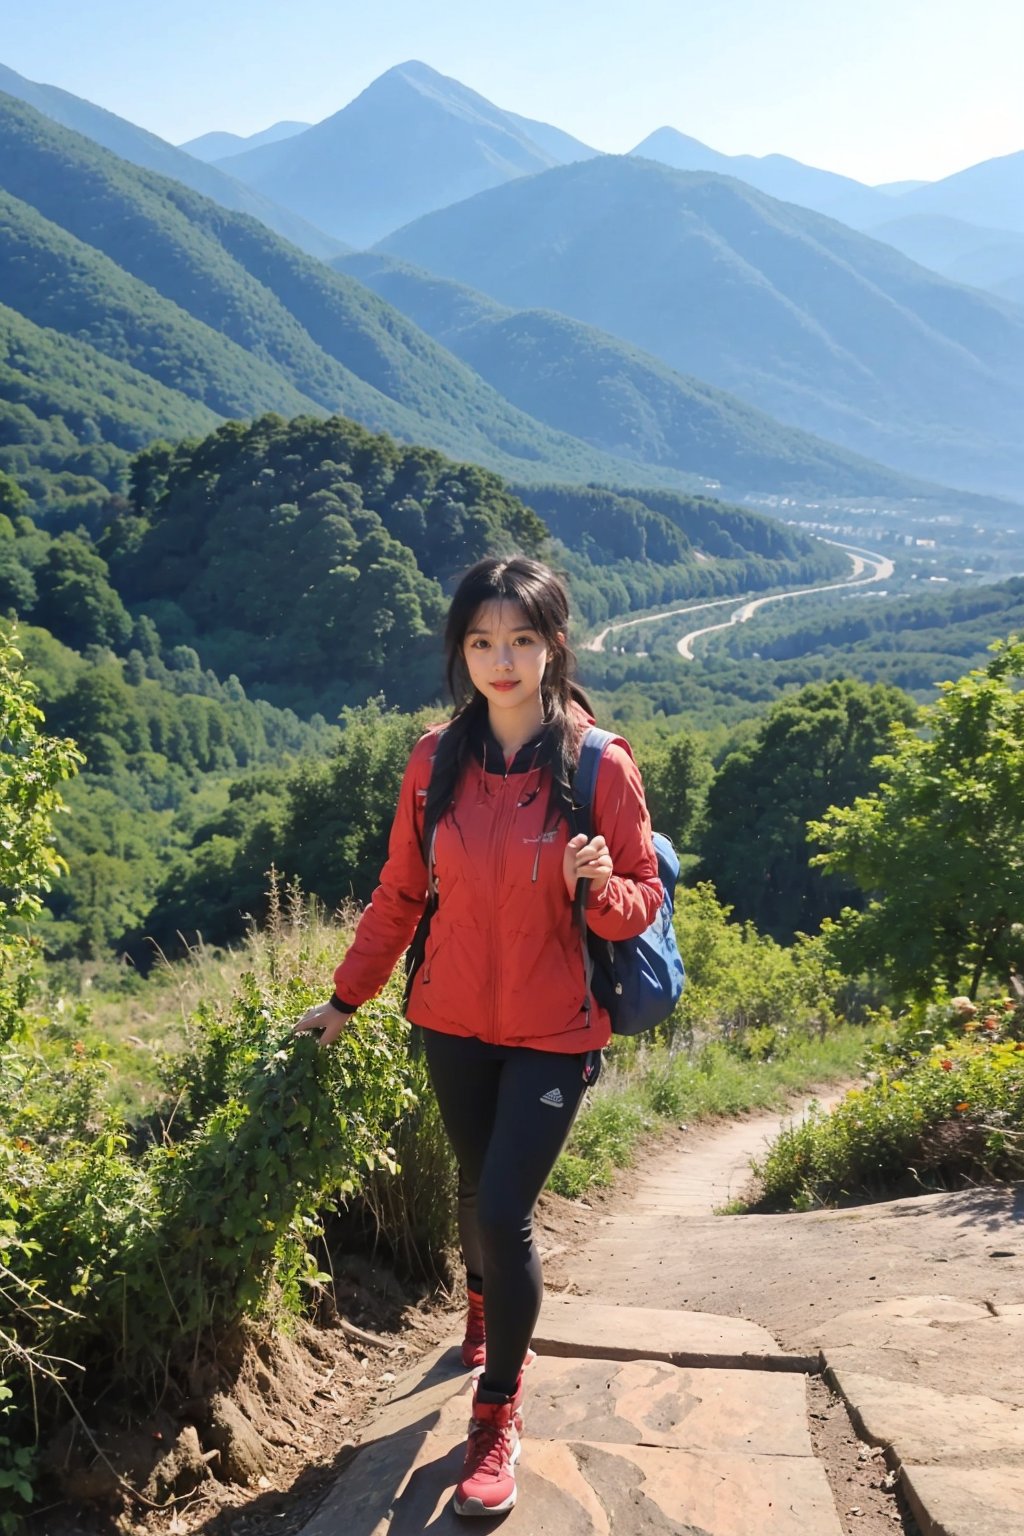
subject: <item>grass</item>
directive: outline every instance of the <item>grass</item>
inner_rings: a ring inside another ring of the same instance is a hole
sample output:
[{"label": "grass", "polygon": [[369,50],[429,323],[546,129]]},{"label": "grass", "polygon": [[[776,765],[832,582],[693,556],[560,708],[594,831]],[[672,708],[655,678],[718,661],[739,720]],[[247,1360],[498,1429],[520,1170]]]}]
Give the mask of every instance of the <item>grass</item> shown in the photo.
[{"label": "grass", "polygon": [[865,1029],[846,1025],[834,1028],[820,1037],[800,1037],[786,1042],[786,1050],[769,1059],[750,1059],[739,1048],[714,1041],[689,1054],[664,1042],[614,1041],[597,1088],[578,1118],[567,1148],[554,1168],[548,1187],[558,1194],[577,1199],[589,1189],[609,1185],[617,1168],[630,1166],[641,1140],[670,1125],[738,1114],[757,1109],[783,1109],[795,1092],[856,1077],[872,1037]]}]

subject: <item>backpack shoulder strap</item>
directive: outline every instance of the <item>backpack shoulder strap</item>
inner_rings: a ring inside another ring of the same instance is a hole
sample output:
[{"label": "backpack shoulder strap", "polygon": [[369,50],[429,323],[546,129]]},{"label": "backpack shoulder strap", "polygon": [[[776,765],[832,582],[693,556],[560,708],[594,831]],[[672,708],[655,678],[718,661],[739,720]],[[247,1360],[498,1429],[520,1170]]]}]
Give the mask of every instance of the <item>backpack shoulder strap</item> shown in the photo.
[{"label": "backpack shoulder strap", "polygon": [[573,794],[575,830],[584,833],[589,837],[593,830],[593,808],[598,770],[605,747],[614,739],[613,734],[591,725],[586,731],[582,741],[578,763],[573,779]]}]

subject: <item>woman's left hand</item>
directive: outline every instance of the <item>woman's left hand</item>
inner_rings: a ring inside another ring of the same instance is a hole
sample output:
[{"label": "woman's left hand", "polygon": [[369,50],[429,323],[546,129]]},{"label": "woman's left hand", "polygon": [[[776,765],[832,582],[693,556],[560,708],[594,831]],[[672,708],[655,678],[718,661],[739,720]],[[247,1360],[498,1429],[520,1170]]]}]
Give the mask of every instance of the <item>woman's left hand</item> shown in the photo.
[{"label": "woman's left hand", "polygon": [[598,834],[588,840],[584,834],[577,834],[567,844],[563,862],[563,874],[570,899],[574,898],[578,879],[590,880],[592,893],[598,894],[603,890],[613,872],[611,855],[604,838]]}]

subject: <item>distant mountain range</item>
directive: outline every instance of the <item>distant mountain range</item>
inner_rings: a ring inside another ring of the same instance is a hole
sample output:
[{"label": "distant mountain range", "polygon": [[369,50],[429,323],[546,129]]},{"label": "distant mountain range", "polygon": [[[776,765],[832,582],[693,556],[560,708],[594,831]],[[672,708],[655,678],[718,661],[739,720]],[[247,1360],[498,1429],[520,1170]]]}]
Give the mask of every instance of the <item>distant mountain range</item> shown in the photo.
[{"label": "distant mountain range", "polygon": [[[0,301],[39,328],[68,337],[225,417],[245,417],[271,410],[287,415],[343,412],[367,425],[524,478],[637,482],[637,468],[531,419],[365,287],[290,246],[257,221],[226,210],[179,184],[134,167],[9,97],[0,95]],[[657,484],[688,484],[686,476],[653,468],[645,476]]]},{"label": "distant mountain range", "polygon": [[1015,303],[1024,304],[1024,233],[1002,229],[988,229],[946,216],[918,213],[888,221],[868,231],[872,237],[891,245],[916,261],[931,268],[955,282],[988,290]]},{"label": "distant mountain range", "polygon": [[225,211],[182,186],[134,167],[9,98],[0,97],[0,298],[27,321],[93,349],[96,371],[105,357],[222,416],[341,411],[368,425],[493,467],[518,479],[666,485],[697,489],[726,478],[734,492],[770,489],[792,494],[931,495],[937,489],[789,429],[694,379],[679,378],[654,358],[560,316],[500,315],[490,330],[481,322],[489,301],[470,293],[475,329],[435,321],[406,295],[394,309],[357,280],[305,256],[254,220]]},{"label": "distant mountain range", "polygon": [[[367,246],[416,218],[518,176],[596,156],[599,152],[556,127],[504,110],[417,60],[388,70],[351,103],[318,125],[296,133],[296,124],[279,124],[248,140],[214,133],[183,146],[352,245]],[[816,210],[862,231],[873,232],[888,221],[925,214],[1024,233],[1024,179],[1019,156],[1000,157],[933,183],[905,181],[873,187],[782,155],[726,155],[671,127],[662,127],[637,144],[631,154],[680,169],[734,176],[778,199]],[[970,275],[946,274],[1015,297],[1003,287],[1015,277],[998,264],[995,283],[985,281],[986,263],[980,262]],[[915,259],[944,273],[941,257],[917,237]]]},{"label": "distant mountain range", "polygon": [[668,126],[654,132],[631,151],[633,156],[650,159],[683,171],[708,172],[735,177],[777,199],[813,209],[857,229],[893,217],[893,197],[847,177],[806,165],[789,157],[776,154],[762,156],[723,154]]},{"label": "distant mountain range", "polygon": [[762,485],[782,485],[812,497],[825,484],[834,495],[873,494],[895,496],[922,494],[907,477],[776,421],[725,392],[678,373],[654,357],[604,331],[549,310],[513,310],[472,289],[381,254],[355,253],[335,259],[334,265],[365,283],[476,371],[508,399],[537,419],[612,453],[641,463],[672,466],[714,478],[732,495]]},{"label": "distant mountain range", "polygon": [[[459,177],[498,184],[392,234],[368,260],[339,261],[333,274],[270,234],[264,200],[260,222],[218,211],[180,182],[220,173],[90,104],[7,72],[22,101],[33,95],[49,119],[80,121],[90,139],[117,142],[127,157],[171,164],[174,182],[107,156],[0,95],[0,177],[7,248],[0,251],[0,298],[31,324],[65,334],[107,358],[220,415],[341,410],[362,422],[495,467],[520,480],[586,478],[694,486],[722,480],[734,491],[867,495],[930,494],[911,475],[1012,496],[1022,485],[1018,426],[1022,359],[1018,311],[933,279],[879,244],[713,172],[685,177],[641,157],[603,156],[555,127],[504,111],[424,64],[392,69],[346,109],[313,128],[286,122],[254,136],[231,164],[262,167],[292,197],[307,169],[352,219],[387,225],[403,206],[459,195]],[[938,220],[897,218],[910,192],[870,188],[770,156],[776,178],[802,177],[808,196],[869,196],[893,239],[941,242]],[[961,228],[955,260],[985,262],[1010,291],[1016,234]],[[236,179],[216,180],[222,211],[228,187],[250,196]],[[691,153],[728,160],[676,134]],[[352,275],[396,303],[392,310]]]},{"label": "distant mountain range", "polygon": [[560,158],[534,141],[514,119],[474,92],[420,64],[412,63],[390,69],[345,108],[295,138],[257,148],[220,162],[220,168],[272,199],[283,197],[286,205],[307,218],[314,207],[323,229],[354,246],[367,246],[412,218],[511,179],[549,169]]},{"label": "distant mountain range", "polygon": [[286,205],[280,205],[212,166],[206,166],[160,138],[99,107],[52,86],[34,83],[0,64],[0,91],[27,103],[54,121],[83,135],[131,163],[171,177],[228,208],[254,216],[308,253],[325,258],[342,252],[344,244],[313,227]]},{"label": "distant mountain range", "polygon": [[303,132],[313,125],[303,122],[281,121],[264,130],[248,136],[243,136],[228,132],[210,132],[177,146],[183,151],[207,163],[214,163],[219,159],[238,154],[265,144],[277,142]]},{"label": "distant mountain range", "polygon": [[639,158],[605,156],[508,183],[413,223],[380,243],[379,251],[476,289],[516,309],[551,309],[600,328],[794,426],[916,474],[994,493],[1017,494],[1024,483],[1024,312],[987,294],[953,285],[887,247],[808,210],[774,200],[740,182],[710,174],[684,174]]}]

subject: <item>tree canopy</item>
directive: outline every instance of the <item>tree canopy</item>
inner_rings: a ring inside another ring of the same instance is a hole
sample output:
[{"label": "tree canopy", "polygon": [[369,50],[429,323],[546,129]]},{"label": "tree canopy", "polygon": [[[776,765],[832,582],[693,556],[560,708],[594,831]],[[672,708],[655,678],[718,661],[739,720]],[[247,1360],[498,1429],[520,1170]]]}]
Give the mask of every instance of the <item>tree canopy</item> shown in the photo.
[{"label": "tree canopy", "polygon": [[890,729],[896,721],[909,725],[915,717],[915,705],[896,689],[846,680],[809,686],[773,705],[763,717],[753,739],[726,758],[709,792],[701,875],[712,880],[723,899],[733,906],[739,919],[753,921],[760,930],[786,942],[798,932],[815,933],[826,916],[835,916],[856,895],[849,879],[810,867],[806,823],[823,815],[830,805],[845,805],[875,786],[878,776],[871,764],[888,743]]},{"label": "tree canopy", "polygon": [[829,811],[809,830],[825,850],[814,861],[823,870],[853,879],[871,898],[864,912],[844,912],[831,938],[844,967],[884,971],[897,994],[926,996],[938,982],[974,996],[986,975],[1005,979],[1011,967],[1024,961],[1024,845],[1020,834],[1024,796],[1024,640],[1015,637],[996,646],[989,665],[943,685],[941,697],[921,713],[922,736],[905,724],[896,726],[893,748],[874,764],[882,783],[871,793]]}]

